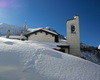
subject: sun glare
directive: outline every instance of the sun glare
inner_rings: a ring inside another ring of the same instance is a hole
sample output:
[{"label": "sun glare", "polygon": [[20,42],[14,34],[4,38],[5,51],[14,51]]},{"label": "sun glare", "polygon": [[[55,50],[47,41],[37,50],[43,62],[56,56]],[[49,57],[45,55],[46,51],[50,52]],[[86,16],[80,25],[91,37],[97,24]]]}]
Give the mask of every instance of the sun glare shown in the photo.
[{"label": "sun glare", "polygon": [[3,8],[14,7],[18,7],[20,5],[15,1],[17,0],[0,0],[0,7]]}]

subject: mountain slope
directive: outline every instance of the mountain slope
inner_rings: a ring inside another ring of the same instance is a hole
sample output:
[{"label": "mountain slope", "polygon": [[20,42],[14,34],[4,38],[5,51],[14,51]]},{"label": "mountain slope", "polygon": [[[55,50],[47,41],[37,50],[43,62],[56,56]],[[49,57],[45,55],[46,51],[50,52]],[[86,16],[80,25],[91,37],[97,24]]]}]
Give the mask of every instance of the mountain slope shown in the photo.
[{"label": "mountain slope", "polygon": [[56,51],[46,46],[46,44],[43,44],[43,45],[38,42],[26,41],[24,42],[16,40],[11,40],[3,38],[0,38],[0,73],[0,80],[100,80],[100,66],[98,65],[83,59],[66,54]]},{"label": "mountain slope", "polygon": [[10,30],[10,34],[17,35],[15,34],[20,34],[23,29],[23,27],[20,27],[15,25],[11,25],[4,23],[0,23],[0,35],[5,35],[6,34],[8,30]]},{"label": "mountain slope", "polygon": [[87,60],[91,61],[100,65],[100,51],[97,47],[89,46],[83,43],[81,43],[81,57],[82,57]]}]

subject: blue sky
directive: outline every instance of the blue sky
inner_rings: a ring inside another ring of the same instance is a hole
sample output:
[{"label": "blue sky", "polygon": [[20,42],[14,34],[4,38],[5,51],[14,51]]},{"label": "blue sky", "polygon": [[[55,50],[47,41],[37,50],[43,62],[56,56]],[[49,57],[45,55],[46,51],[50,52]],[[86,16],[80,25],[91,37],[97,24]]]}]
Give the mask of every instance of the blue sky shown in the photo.
[{"label": "blue sky", "polygon": [[65,36],[66,36],[66,20],[73,18],[74,15],[79,15],[80,17],[80,32],[81,40],[82,42],[87,44],[91,46],[98,46],[100,43],[100,35],[99,37],[100,31],[100,1],[98,0],[0,0],[0,22],[5,23],[17,25],[22,26],[24,25],[26,19],[26,21],[29,28],[47,27],[47,26],[55,30],[61,34]]}]

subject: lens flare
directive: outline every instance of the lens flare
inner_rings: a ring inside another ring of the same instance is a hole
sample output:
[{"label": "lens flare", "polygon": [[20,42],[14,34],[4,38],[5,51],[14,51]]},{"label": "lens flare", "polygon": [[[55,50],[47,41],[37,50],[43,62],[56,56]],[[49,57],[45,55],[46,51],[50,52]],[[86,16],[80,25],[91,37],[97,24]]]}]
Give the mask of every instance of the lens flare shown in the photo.
[{"label": "lens flare", "polygon": [[17,4],[16,0],[0,0],[0,7],[3,8],[14,7],[18,7],[18,2]]}]

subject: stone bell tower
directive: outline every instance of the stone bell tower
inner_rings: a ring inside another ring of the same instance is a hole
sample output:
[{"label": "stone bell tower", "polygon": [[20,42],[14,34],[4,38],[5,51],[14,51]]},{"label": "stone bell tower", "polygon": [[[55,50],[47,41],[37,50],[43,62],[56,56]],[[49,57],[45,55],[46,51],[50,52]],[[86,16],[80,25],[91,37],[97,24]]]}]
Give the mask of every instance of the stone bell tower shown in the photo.
[{"label": "stone bell tower", "polygon": [[70,54],[77,56],[80,56],[80,38],[79,25],[79,16],[75,15],[77,16],[74,16],[74,18],[69,20],[67,20],[67,25],[66,23],[67,29],[67,41],[70,46]]}]

